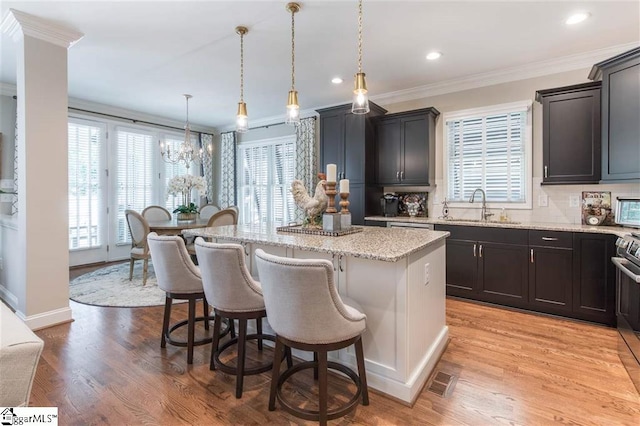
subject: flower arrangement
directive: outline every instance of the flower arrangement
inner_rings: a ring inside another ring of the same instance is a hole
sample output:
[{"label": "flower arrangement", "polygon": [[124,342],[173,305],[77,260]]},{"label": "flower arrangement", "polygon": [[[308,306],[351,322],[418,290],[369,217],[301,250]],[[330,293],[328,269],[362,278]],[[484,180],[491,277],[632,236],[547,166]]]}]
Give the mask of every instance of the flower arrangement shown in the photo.
[{"label": "flower arrangement", "polygon": [[200,192],[205,192],[207,188],[207,184],[203,176],[199,176],[187,175],[174,176],[169,182],[167,191],[169,195],[175,195],[182,194],[182,204],[177,207],[172,213],[192,213],[194,214],[198,212],[198,208],[194,203],[189,201],[192,189],[195,189]]}]

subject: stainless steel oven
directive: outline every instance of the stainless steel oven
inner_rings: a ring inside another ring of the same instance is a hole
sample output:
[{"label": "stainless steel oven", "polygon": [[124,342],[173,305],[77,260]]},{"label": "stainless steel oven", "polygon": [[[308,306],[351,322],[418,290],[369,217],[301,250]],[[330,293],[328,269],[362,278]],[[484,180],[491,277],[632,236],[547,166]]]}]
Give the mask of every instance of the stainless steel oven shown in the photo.
[{"label": "stainless steel oven", "polygon": [[618,239],[616,243],[618,256],[611,258],[617,269],[616,276],[616,309],[617,327],[619,335],[618,344],[618,350],[619,356],[639,393],[640,393],[640,233],[633,233]]}]

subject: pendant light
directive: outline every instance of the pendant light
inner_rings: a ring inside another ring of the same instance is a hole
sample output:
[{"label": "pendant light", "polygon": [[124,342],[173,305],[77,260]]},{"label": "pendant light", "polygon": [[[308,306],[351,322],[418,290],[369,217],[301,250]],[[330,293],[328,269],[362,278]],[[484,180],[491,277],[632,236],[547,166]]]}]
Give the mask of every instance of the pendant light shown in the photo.
[{"label": "pendant light", "polygon": [[248,29],[242,25],[235,28],[236,33],[240,35],[240,101],[238,105],[236,120],[236,132],[241,133],[247,132],[248,128],[248,117],[246,104],[244,101],[244,46],[243,37],[248,33]]},{"label": "pendant light", "polygon": [[295,13],[299,12],[300,6],[298,3],[292,2],[286,5],[286,10],[291,13],[291,89],[288,94],[287,107],[285,123],[291,125],[297,125],[300,120],[299,112],[298,95],[295,89]]},{"label": "pendant light", "polygon": [[362,0],[359,0],[358,21],[358,71],[355,76],[353,96],[352,113],[357,114],[365,114],[370,112],[365,75],[362,71]]}]

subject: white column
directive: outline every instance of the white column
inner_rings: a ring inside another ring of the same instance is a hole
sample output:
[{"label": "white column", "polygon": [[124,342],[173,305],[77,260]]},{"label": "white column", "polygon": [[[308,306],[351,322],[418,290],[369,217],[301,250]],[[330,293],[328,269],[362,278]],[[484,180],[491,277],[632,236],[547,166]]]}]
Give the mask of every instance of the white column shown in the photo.
[{"label": "white column", "polygon": [[17,269],[10,275],[19,282],[15,285],[17,302],[16,311],[33,330],[72,320],[68,299],[69,294],[67,136],[68,101],[67,80],[67,49],[84,35],[77,32],[31,15],[11,9],[2,23],[0,29],[12,36],[17,45],[18,175],[18,225],[17,240],[11,244],[16,251],[15,262],[4,267]]}]

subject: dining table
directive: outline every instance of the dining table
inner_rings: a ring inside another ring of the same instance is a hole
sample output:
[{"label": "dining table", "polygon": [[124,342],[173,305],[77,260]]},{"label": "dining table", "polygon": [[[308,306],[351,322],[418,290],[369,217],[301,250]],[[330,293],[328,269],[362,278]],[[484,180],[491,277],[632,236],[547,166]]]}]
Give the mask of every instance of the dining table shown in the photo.
[{"label": "dining table", "polygon": [[202,228],[206,227],[208,223],[208,219],[197,217],[196,219],[188,220],[177,220],[174,216],[171,220],[148,221],[150,232],[155,232],[159,235],[181,235],[182,231],[186,229]]}]

